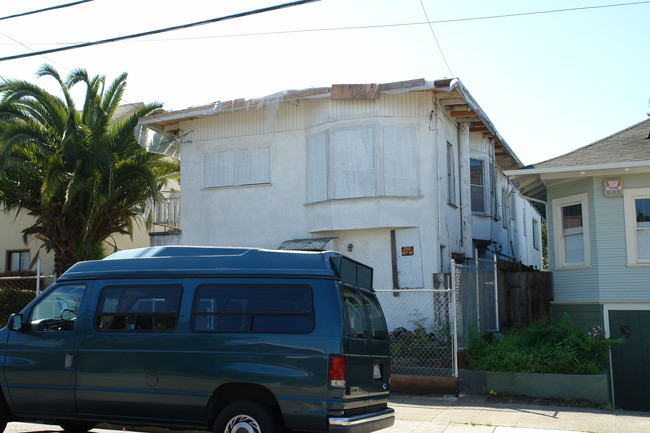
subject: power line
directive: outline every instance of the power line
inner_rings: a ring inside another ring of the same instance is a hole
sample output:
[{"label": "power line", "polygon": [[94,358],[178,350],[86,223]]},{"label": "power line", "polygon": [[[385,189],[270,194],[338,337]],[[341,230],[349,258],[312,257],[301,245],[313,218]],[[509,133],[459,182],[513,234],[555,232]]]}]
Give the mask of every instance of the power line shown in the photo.
[{"label": "power line", "polygon": [[157,34],[178,30],[209,24],[213,23],[267,12],[314,2],[321,0],[300,0],[293,2],[273,6],[230,15],[187,24],[181,25],[129,35],[112,38],[51,49],[0,58],[0,61],[5,61],[23,58],[86,47],[109,43]]},{"label": "power line", "polygon": [[0,20],[4,20],[8,19],[21,17],[48,11],[58,9],[65,8],[85,3],[90,2],[95,0],[82,0],[74,2],[41,9],[12,15],[3,17],[0,17]]},{"label": "power line", "polygon": [[[35,52],[36,51],[27,45],[8,35],[4,33],[0,32],[0,35],[2,35],[9,39],[10,39],[20,45],[33,52]],[[69,69],[52,59],[46,56],[43,56],[46,60],[50,62],[58,65],[69,71]],[[5,81],[7,80],[2,79]]]},{"label": "power line", "polygon": [[[241,37],[262,36],[301,33],[334,31],[359,30],[427,25],[471,21],[496,19],[523,16],[557,13],[585,10],[630,6],[650,4],[650,0],[643,1],[571,8],[538,11],[496,15],[429,21],[386,24],[359,26],[318,28],[263,32],[220,35],[154,39],[146,42],[160,42],[190,40]],[[74,45],[61,48],[36,52],[32,54],[0,58],[0,61],[17,59],[23,57],[33,56],[104,43],[112,42],[115,40],[109,39],[108,40],[88,43],[79,43]],[[115,39],[118,40],[126,40],[147,35],[148,34],[137,34],[131,37],[127,36]],[[171,30],[163,29],[165,30],[151,32],[151,34],[160,33]],[[36,43],[36,45],[52,45],[52,43]],[[224,17],[215,20],[224,20],[229,19],[232,17]],[[0,33],[11,39],[13,39],[3,33]],[[175,30],[178,28],[171,28],[169,29]],[[26,46],[18,41],[20,45]]]},{"label": "power line", "polygon": [[451,76],[453,77],[453,74],[442,49],[437,38],[435,33],[431,22],[428,16],[426,9],[422,0],[420,0],[420,3],[422,7],[426,19],[429,24],[429,28],[432,34],[437,46],[441,56]]},{"label": "power line", "polygon": [[[593,9],[597,9],[650,4],[650,0],[635,2],[583,7],[527,12],[498,15],[428,21],[400,23],[384,24],[360,26],[336,27],[332,27],[263,32],[220,35],[174,38],[152,39],[146,42],[159,42],[191,40],[240,37],[263,36],[300,33],[354,30],[378,29],[383,28],[416,26],[471,21],[496,19],[522,16],[559,13]],[[52,43],[40,43],[40,45],[52,45]],[[0,61],[5,59],[0,58]]]}]

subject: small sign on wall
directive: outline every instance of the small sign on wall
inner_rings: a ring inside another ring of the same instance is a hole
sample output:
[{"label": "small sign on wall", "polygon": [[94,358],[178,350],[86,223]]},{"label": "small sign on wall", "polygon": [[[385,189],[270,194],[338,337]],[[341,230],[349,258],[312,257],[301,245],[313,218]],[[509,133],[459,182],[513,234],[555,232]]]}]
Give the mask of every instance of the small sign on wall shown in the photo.
[{"label": "small sign on wall", "polygon": [[414,255],[414,247],[412,246],[405,246],[401,247],[401,255],[404,256],[410,256]]},{"label": "small sign on wall", "polygon": [[611,180],[604,180],[604,193],[606,197],[618,197],[623,196],[623,187],[621,179],[615,179]]}]

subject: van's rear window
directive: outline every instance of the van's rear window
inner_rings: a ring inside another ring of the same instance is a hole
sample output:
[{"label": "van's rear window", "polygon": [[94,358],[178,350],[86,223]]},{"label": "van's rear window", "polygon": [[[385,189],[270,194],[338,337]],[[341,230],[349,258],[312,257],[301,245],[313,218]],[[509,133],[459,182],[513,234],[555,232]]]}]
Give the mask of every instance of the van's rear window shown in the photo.
[{"label": "van's rear window", "polygon": [[192,330],[200,332],[241,333],[308,333],[313,330],[314,324],[313,304],[311,286],[262,285],[202,285],[196,291],[192,314]]},{"label": "van's rear window", "polygon": [[341,286],[341,293],[346,315],[346,335],[356,338],[369,338],[377,340],[388,340],[388,333],[384,316],[380,305],[376,297],[373,293],[348,286]]}]

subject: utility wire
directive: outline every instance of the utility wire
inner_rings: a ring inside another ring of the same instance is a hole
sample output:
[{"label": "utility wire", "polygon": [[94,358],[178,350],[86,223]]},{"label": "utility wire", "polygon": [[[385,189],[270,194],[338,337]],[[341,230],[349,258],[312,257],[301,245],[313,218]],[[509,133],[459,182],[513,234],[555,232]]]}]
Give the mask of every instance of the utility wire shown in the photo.
[{"label": "utility wire", "polygon": [[95,0],[82,0],[74,2],[41,9],[12,15],[3,17],[0,17],[0,20],[4,20],[8,19],[21,17],[48,11],[58,9],[69,7],[89,2],[93,1]]},{"label": "utility wire", "polygon": [[[33,52],[35,52],[36,51],[27,45],[8,35],[4,33],[0,32],[0,35],[2,35],[9,39],[10,39],[20,45]],[[69,69],[52,59],[44,55],[43,54],[43,58],[52,63],[56,64],[65,69],[69,71]],[[5,80],[3,78],[3,81],[7,81]]]},{"label": "utility wire", "polygon": [[[219,35],[153,39],[146,42],[160,42],[222,38],[263,36],[300,33],[355,30],[359,30],[427,25],[471,21],[496,19],[523,16],[544,14],[559,13],[591,9],[596,9],[650,4],[650,0],[635,2],[571,8],[517,13],[499,15],[449,19],[431,21],[368,25],[364,26],[332,27],[262,32]],[[40,45],[52,45],[52,43],[37,43]]]},{"label": "utility wire", "polygon": [[434,31],[433,26],[428,16],[426,9],[422,0],[420,0],[420,3],[431,32],[435,41],[441,56],[451,76],[453,77],[453,74],[442,49]]},{"label": "utility wire", "polygon": [[109,43],[157,34],[184,29],[213,23],[267,12],[314,2],[321,0],[301,0],[297,1],[249,11],[187,24],[123,36],[96,41],[83,43],[62,47],[0,58],[0,61],[5,61],[29,57],[63,51],[92,46]]}]

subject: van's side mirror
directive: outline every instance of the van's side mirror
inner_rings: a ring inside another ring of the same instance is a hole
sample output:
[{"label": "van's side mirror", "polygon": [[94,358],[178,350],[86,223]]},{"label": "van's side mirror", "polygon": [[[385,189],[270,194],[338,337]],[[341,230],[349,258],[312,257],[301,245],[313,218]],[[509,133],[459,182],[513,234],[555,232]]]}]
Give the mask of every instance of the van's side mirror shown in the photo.
[{"label": "van's side mirror", "polygon": [[22,314],[12,314],[9,319],[8,324],[8,328],[11,330],[19,332],[23,330],[24,325],[23,318]]}]

